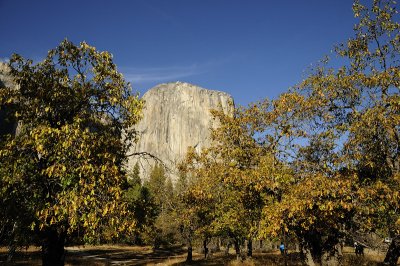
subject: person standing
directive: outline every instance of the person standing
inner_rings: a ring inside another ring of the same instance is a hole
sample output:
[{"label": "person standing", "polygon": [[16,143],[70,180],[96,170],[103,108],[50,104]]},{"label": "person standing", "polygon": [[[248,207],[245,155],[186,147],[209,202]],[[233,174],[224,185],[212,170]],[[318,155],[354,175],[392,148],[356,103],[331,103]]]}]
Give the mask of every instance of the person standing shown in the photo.
[{"label": "person standing", "polygon": [[284,255],[285,249],[284,243],[282,241],[279,247],[281,254]]}]

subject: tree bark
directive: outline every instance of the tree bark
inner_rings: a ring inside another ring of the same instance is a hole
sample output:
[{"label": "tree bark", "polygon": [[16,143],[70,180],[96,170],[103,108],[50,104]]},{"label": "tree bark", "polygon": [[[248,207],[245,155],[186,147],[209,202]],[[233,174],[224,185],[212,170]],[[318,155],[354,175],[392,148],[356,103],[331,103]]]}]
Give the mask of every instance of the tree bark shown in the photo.
[{"label": "tree bark", "polygon": [[320,265],[321,261],[322,249],[322,239],[320,235],[320,234],[312,231],[300,236],[299,242],[301,247],[301,251],[302,259],[305,265],[311,266]]},{"label": "tree bark", "polygon": [[7,258],[7,262],[11,262],[15,254],[16,250],[16,245],[13,243],[9,245],[8,250]]},{"label": "tree bark", "polygon": [[204,239],[203,242],[204,255],[204,259],[207,259],[208,251],[207,243],[207,239]]},{"label": "tree bark", "polygon": [[324,241],[320,235],[314,233],[310,233],[300,242],[301,246],[302,254],[302,258],[305,265],[312,266],[320,265],[323,266],[336,266],[341,265],[341,249],[340,244],[335,237],[324,237]]},{"label": "tree bark", "polygon": [[390,266],[398,264],[397,263],[398,259],[400,255],[400,235],[398,235],[393,238],[385,257],[384,262],[385,265],[390,265]]},{"label": "tree bark", "polygon": [[189,246],[187,251],[187,255],[186,262],[191,263],[192,261],[192,248],[193,247]]},{"label": "tree bark", "polygon": [[57,228],[47,228],[43,234],[42,251],[42,266],[64,266],[65,252],[64,248],[65,244],[65,232],[58,232]]},{"label": "tree bark", "polygon": [[240,245],[239,240],[235,239],[234,242],[234,244],[236,255],[237,260],[240,260]]},{"label": "tree bark", "polygon": [[341,258],[342,260],[341,252],[341,248],[339,243],[329,250],[324,250],[321,257],[321,266],[336,266],[341,265]]},{"label": "tree bark", "polygon": [[192,244],[191,240],[189,240],[188,243],[187,256],[186,261],[187,263],[191,263],[193,260],[192,251],[193,253]]},{"label": "tree bark", "polygon": [[315,264],[311,249],[305,246],[302,246],[302,259],[305,265],[310,266],[316,266],[316,262]]},{"label": "tree bark", "polygon": [[247,243],[247,255],[248,257],[252,257],[253,246],[252,239],[249,239]]}]

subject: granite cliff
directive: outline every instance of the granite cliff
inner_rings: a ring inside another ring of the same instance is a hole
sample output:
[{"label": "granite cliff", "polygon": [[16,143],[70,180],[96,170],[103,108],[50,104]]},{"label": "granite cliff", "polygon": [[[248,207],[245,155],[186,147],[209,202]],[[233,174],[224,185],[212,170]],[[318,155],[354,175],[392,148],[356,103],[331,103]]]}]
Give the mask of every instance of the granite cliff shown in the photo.
[{"label": "granite cliff", "polygon": [[[17,132],[18,125],[15,119],[12,119],[13,115],[9,114],[14,111],[13,110],[12,106],[8,105],[4,105],[0,110],[0,135],[7,134],[16,134]],[[11,87],[18,88],[13,81],[13,80],[9,73],[10,70],[7,64],[3,62],[0,62],[0,89],[6,87]]]},{"label": "granite cliff", "polygon": [[[212,109],[222,108],[227,113],[231,113],[233,100],[231,96],[223,92],[205,89],[191,84],[180,82],[161,84],[151,89],[142,96],[145,101],[144,117],[136,127],[139,133],[140,139],[131,152],[147,152],[154,155],[163,161],[169,170],[172,180],[176,182],[177,174],[175,164],[183,158],[189,146],[193,146],[199,151],[210,144],[209,130],[214,124],[210,111]],[[143,178],[147,178],[149,171],[154,164],[154,160],[148,160],[141,158],[133,157],[129,160],[128,167],[133,167],[136,162],[139,162]]]}]

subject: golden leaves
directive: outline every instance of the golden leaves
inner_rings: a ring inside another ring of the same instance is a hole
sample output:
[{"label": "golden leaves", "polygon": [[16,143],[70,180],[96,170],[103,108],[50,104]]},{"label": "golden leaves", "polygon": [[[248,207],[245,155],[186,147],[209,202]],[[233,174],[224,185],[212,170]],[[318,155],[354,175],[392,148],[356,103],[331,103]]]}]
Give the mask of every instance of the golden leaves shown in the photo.
[{"label": "golden leaves", "polygon": [[[11,72],[19,86],[15,88],[6,88],[0,92],[0,105],[11,103],[15,104],[15,113],[22,122],[20,127],[21,133],[0,149],[1,176],[0,180],[10,188],[18,185],[31,200],[37,222],[31,225],[42,230],[51,225],[69,224],[68,233],[82,226],[92,239],[104,228],[106,222],[112,218],[116,235],[123,229],[132,229],[135,222],[114,218],[118,216],[129,216],[126,204],[121,202],[121,184],[125,177],[122,168],[123,155],[128,146],[121,142],[122,131],[127,134],[128,141],[135,136],[131,128],[140,120],[143,102],[132,92],[130,86],[117,71],[109,52],[99,52],[93,47],[84,42],[77,46],[66,40],[50,52],[44,61],[33,65],[31,60],[26,60],[16,54],[10,62]],[[4,174],[12,170],[12,176]]]},{"label": "golden leaves", "polygon": [[[281,234],[282,230],[300,233],[312,231],[322,235],[340,231],[341,226],[352,227],[353,223],[368,229],[375,223],[379,227],[385,221],[398,219],[399,193],[399,140],[400,104],[399,95],[400,73],[398,64],[399,38],[399,24],[391,20],[392,11],[390,4],[372,7],[379,19],[375,21],[366,7],[355,1],[353,8],[356,16],[361,18],[360,23],[355,27],[356,33],[354,38],[336,48],[338,55],[345,58],[345,64],[339,68],[328,68],[329,59],[322,61],[302,83],[272,101],[266,100],[250,105],[246,108],[236,108],[231,116],[217,110],[212,112],[219,124],[212,132],[214,143],[207,151],[197,156],[193,150],[188,156],[183,169],[204,181],[200,187],[205,190],[222,187],[221,192],[213,194],[215,200],[224,199],[224,203],[213,206],[222,213],[217,213],[219,227],[227,226],[232,221],[245,224],[253,218],[261,224],[259,231],[262,236]],[[260,205],[250,205],[257,196],[261,198]],[[250,218],[241,220],[241,213],[246,213]],[[250,217],[251,212],[260,214],[261,208],[261,216]],[[232,206],[236,206],[237,212],[232,211]],[[246,205],[242,202],[249,202],[250,207]]]}]

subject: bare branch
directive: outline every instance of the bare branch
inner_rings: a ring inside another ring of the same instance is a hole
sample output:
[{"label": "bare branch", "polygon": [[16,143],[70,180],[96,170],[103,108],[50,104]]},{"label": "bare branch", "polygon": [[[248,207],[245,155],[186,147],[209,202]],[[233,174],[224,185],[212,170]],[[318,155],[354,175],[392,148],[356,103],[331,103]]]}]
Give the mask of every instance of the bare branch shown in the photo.
[{"label": "bare branch", "polygon": [[161,164],[165,169],[169,170],[170,169],[166,166],[165,162],[156,156],[148,152],[135,152],[133,153],[125,155],[128,157],[138,157],[142,158],[146,160],[148,159],[152,159],[157,162]]}]

